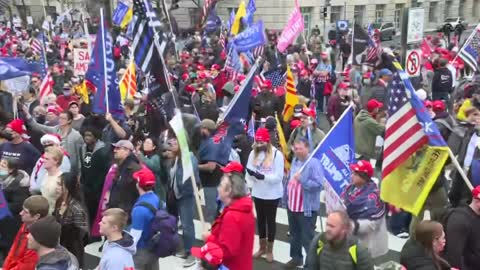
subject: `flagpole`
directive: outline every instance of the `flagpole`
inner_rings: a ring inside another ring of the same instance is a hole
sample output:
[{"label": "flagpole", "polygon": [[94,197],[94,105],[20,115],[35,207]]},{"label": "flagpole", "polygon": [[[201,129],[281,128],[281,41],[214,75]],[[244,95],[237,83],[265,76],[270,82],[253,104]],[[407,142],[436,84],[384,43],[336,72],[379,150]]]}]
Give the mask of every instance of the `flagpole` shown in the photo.
[{"label": "flagpole", "polygon": [[102,43],[102,47],[104,55],[104,59],[103,63],[104,67],[104,71],[105,97],[106,109],[106,113],[108,113],[110,112],[109,108],[108,87],[107,66],[106,61],[106,57],[105,38],[105,32],[104,12],[103,8],[100,8],[101,21]]},{"label": "flagpole", "polygon": [[477,30],[478,32],[480,25],[479,23],[474,30],[470,35],[468,39],[465,42],[462,47],[455,56],[453,60],[452,59],[451,63],[454,63],[460,53],[461,52],[462,52],[469,43],[475,34]]},{"label": "flagpole", "polygon": [[174,43],[174,48],[176,59],[177,60],[179,60],[179,55],[176,46],[175,41],[176,37],[174,33],[173,34],[173,29],[171,21],[170,14],[169,10],[166,9],[167,6],[165,0],[162,0],[163,7],[165,11],[170,28],[170,32],[172,36]]},{"label": "flagpole", "polygon": [[457,159],[450,148],[449,146],[448,148],[447,146],[449,155],[452,161],[452,162],[461,176],[468,188],[471,190],[474,188],[472,184],[469,180],[463,169],[459,163]]}]

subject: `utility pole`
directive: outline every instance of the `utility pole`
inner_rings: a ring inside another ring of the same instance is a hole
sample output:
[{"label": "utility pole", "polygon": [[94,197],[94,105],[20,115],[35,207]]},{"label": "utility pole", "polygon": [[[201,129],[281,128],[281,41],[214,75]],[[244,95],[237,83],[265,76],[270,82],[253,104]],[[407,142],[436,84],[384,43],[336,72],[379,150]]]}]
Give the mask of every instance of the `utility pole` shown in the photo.
[{"label": "utility pole", "polygon": [[346,14],[347,6],[347,2],[344,2],[344,10],[343,19],[346,20]]}]

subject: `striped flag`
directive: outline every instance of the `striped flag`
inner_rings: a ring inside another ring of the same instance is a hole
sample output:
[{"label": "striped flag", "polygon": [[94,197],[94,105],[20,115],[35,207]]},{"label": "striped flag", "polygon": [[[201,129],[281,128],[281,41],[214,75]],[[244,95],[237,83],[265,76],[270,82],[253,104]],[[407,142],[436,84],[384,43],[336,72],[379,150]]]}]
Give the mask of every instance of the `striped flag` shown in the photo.
[{"label": "striped flag", "polygon": [[294,110],[294,106],[298,104],[299,100],[295,86],[295,81],[293,75],[289,66],[287,66],[287,72],[286,86],[285,103],[283,113],[283,119],[286,123],[287,122],[291,119]]},{"label": "striped flag", "polygon": [[373,63],[378,61],[380,57],[380,55],[382,51],[380,37],[380,33],[375,31],[372,24],[370,23],[368,27],[368,36],[369,36],[367,53],[366,62]]},{"label": "striped flag", "polygon": [[225,30],[223,29],[220,31],[219,44],[223,51],[224,49],[225,51],[227,39],[225,34]]},{"label": "striped flag", "polygon": [[[227,60],[225,64],[225,70],[227,71],[228,77],[232,80],[236,80],[238,76],[242,71],[242,63],[241,63],[239,55],[235,47],[232,47],[228,56],[227,55]],[[234,45],[229,45],[232,46]]]},{"label": "striped flag", "polygon": [[260,57],[264,55],[264,45],[261,45],[256,47],[252,50],[253,56],[256,60],[259,56]]},{"label": "striped flag", "polygon": [[131,98],[136,94],[137,90],[136,73],[136,69],[134,61],[131,61],[119,84],[122,102],[127,98]]},{"label": "striped flag", "polygon": [[[281,150],[285,157],[288,157],[290,153],[289,154],[289,150],[285,136],[282,126],[277,114],[275,114],[276,122],[276,129],[278,136],[278,140]],[[288,158],[284,158],[284,170],[287,174],[290,169],[291,165],[291,164]]]},{"label": "striped flag", "polygon": [[30,47],[31,45],[32,52],[36,55],[40,55],[42,51],[42,45],[40,41],[36,38],[34,38],[31,42]]},{"label": "striped flag", "polygon": [[458,54],[459,57],[466,63],[475,71],[478,69],[478,59],[480,51],[480,23],[473,32],[461,50]]},{"label": "striped flag", "polygon": [[132,32],[134,36],[133,37],[132,48],[136,65],[146,74],[151,70],[153,62],[156,64],[160,62],[160,57],[157,51],[154,40],[155,36],[155,33],[159,33],[159,38],[161,53],[163,53],[167,44],[167,39],[160,29],[161,23],[148,0],[134,0],[133,13],[134,11],[134,17],[132,21],[133,27]]},{"label": "striped flag", "polygon": [[48,69],[48,64],[45,55],[45,38],[42,32],[36,39],[41,40],[40,45],[40,62],[41,68],[40,70],[41,82],[38,95],[40,102],[44,101],[45,97],[52,93],[53,93],[53,89],[54,83],[52,76]]},{"label": "striped flag", "polygon": [[203,26],[206,21],[207,18],[210,10],[214,5],[216,2],[216,0],[205,0],[204,3],[202,10],[202,13],[200,21],[200,26]]},{"label": "striped flag", "polygon": [[411,213],[417,215],[422,208],[429,193],[436,181],[448,156],[448,147],[421,100],[416,96],[415,91],[407,75],[402,69],[399,63],[395,61],[393,64],[396,69],[393,77],[391,93],[388,108],[388,117],[386,127],[383,159],[381,195],[382,200]]}]

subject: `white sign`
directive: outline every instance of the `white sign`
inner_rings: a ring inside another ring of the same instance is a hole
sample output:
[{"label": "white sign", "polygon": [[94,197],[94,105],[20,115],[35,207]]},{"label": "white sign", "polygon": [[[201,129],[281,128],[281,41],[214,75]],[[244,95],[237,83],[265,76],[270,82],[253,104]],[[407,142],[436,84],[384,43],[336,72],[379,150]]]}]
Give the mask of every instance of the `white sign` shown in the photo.
[{"label": "white sign", "polygon": [[420,42],[423,40],[424,24],[424,15],[425,13],[423,8],[411,8],[408,10],[408,14],[407,37],[407,44]]},{"label": "white sign", "polygon": [[88,49],[76,48],[75,47],[73,51],[74,55],[74,74],[77,75],[85,75],[86,72],[88,68],[88,66],[90,62],[90,58],[89,54]]},{"label": "white sign", "polygon": [[45,31],[50,31],[50,24],[48,20],[45,20],[42,25],[42,29],[47,30]]},{"label": "white sign", "polygon": [[408,50],[406,55],[405,68],[405,69],[407,73],[410,77],[415,77],[420,75],[421,59],[421,50]]},{"label": "white sign", "polygon": [[33,25],[33,20],[32,16],[27,16],[27,19],[26,17],[28,25]]},{"label": "white sign", "polygon": [[327,215],[332,212],[335,211],[346,211],[344,204],[343,204],[341,199],[339,196],[328,181],[324,181],[325,199],[326,211]]}]

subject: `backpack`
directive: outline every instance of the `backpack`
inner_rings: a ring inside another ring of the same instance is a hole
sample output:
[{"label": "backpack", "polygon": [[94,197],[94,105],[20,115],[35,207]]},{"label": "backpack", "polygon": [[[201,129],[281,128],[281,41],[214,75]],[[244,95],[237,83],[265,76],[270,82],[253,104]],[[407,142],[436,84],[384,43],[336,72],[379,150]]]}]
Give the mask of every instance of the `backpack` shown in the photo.
[{"label": "backpack", "polygon": [[172,255],[176,252],[180,239],[178,234],[177,219],[175,216],[169,214],[166,210],[162,209],[157,209],[152,205],[146,202],[140,202],[139,205],[147,208],[155,215],[150,224],[151,236],[147,244],[148,249],[154,254],[160,258],[167,257]]}]

